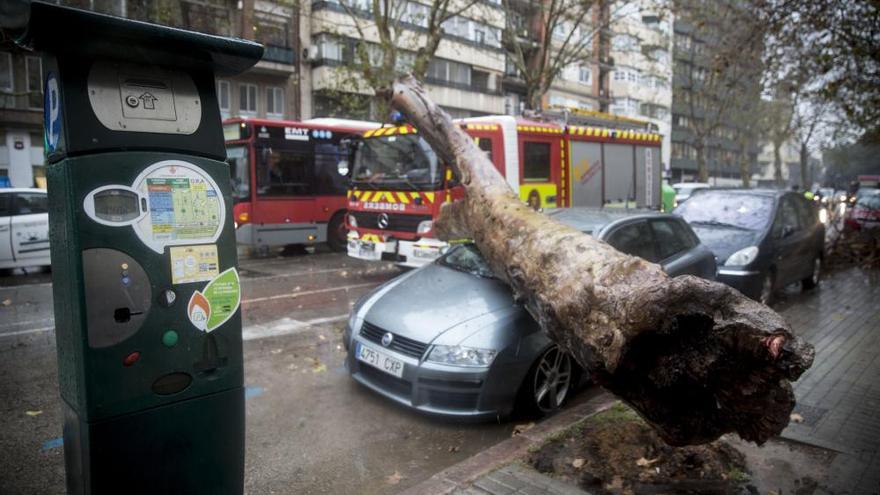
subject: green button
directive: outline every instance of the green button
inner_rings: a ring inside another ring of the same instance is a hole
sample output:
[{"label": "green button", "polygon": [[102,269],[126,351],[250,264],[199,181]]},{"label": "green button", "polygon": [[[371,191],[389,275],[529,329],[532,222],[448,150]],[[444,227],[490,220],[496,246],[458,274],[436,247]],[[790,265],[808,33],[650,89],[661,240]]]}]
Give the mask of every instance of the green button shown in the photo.
[{"label": "green button", "polygon": [[170,330],[165,332],[162,339],[163,344],[168,347],[172,347],[176,345],[178,341],[179,336],[178,336],[177,332],[173,331],[174,330]]}]

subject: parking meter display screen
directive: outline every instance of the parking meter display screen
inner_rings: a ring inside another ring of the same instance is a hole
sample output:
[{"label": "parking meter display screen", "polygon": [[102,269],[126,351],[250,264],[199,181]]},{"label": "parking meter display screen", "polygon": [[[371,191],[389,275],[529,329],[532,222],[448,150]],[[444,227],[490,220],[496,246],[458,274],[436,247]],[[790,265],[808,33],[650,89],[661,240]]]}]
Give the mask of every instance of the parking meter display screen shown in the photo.
[{"label": "parking meter display screen", "polygon": [[137,194],[131,191],[119,189],[112,189],[99,192],[94,195],[94,212],[95,216],[101,219],[112,222],[123,222],[135,219],[139,216],[139,198]]}]

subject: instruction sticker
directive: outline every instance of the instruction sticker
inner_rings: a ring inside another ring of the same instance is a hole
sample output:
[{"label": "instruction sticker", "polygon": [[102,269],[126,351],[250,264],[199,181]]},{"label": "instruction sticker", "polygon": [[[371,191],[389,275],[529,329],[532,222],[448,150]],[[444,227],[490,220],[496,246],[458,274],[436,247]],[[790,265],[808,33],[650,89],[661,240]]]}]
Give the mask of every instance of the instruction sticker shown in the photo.
[{"label": "instruction sticker", "polygon": [[240,304],[240,281],[236,268],[229,268],[213,279],[200,291],[195,291],[191,297],[187,307],[188,318],[197,329],[206,332],[210,332],[228,321],[236,312]]},{"label": "instruction sticker", "polygon": [[135,182],[132,189],[145,199],[146,214],[134,225],[138,236],[145,244],[158,253],[163,253],[165,246],[184,245],[215,242],[219,238],[225,219],[225,205],[217,185],[205,171],[191,163],[179,160],[166,160],[152,165],[142,172]]},{"label": "instruction sticker", "polygon": [[172,285],[208,281],[219,275],[219,263],[217,245],[205,245],[170,247],[170,253],[172,280]]}]

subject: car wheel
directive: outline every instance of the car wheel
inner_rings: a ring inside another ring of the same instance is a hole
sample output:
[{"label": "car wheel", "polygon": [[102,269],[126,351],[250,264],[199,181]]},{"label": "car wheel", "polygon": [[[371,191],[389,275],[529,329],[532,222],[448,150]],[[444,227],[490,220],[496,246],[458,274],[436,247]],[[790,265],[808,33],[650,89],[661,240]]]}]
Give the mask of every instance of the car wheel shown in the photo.
[{"label": "car wheel", "polygon": [[571,357],[556,345],[552,345],[543,352],[533,365],[529,374],[527,375],[522,397],[524,404],[529,411],[535,415],[541,416],[552,414],[565,404],[573,388],[575,369]]},{"label": "car wheel", "polygon": [[773,289],[774,281],[772,272],[767,272],[764,277],[762,281],[761,290],[759,297],[759,301],[763,304],[768,305],[772,302],[773,298]]},{"label": "car wheel", "polygon": [[805,291],[810,290],[818,286],[821,274],[822,262],[821,256],[816,256],[813,261],[812,266],[812,271],[810,276],[803,279],[802,282],[802,289]]},{"label": "car wheel", "polygon": [[327,243],[332,250],[338,252],[345,251],[347,246],[347,237],[348,231],[344,221],[345,217],[344,213],[340,212],[334,215],[328,224],[327,231]]}]

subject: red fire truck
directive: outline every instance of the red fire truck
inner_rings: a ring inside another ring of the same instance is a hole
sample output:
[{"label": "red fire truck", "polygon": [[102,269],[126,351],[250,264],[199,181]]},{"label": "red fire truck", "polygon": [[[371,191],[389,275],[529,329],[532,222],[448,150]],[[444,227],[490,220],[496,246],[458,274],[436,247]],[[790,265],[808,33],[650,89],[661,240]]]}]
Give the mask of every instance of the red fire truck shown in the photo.
[{"label": "red fire truck", "polygon": [[326,242],[335,250],[344,250],[346,241],[345,213],[350,149],[348,142],[365,131],[380,126],[375,123],[334,119],[314,119],[305,122],[233,118],[224,121],[224,131],[231,174],[237,243],[266,251],[270,248],[294,244],[305,245]]},{"label": "red fire truck", "polygon": [[[575,206],[607,207],[628,205],[644,208],[659,208],[661,197],[660,135],[651,132],[583,126],[566,126],[505,116],[489,116],[456,121],[489,157],[521,199],[536,209]],[[445,244],[433,237],[433,221],[439,214],[442,204],[463,197],[464,192],[451,165],[441,163],[428,145],[410,125],[367,130],[356,148],[348,198],[348,255],[367,260],[390,259],[407,266],[420,266],[436,258]]]}]

